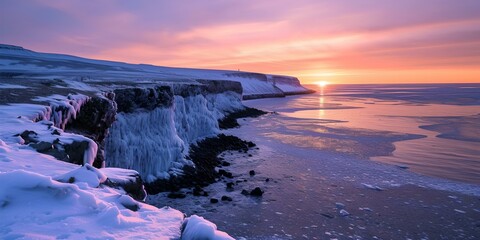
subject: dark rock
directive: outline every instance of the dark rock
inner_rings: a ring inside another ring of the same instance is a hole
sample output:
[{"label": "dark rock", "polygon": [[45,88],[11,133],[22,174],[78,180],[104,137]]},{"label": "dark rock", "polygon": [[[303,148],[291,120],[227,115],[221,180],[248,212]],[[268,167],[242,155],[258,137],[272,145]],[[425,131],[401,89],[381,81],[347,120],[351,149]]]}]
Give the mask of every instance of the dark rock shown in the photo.
[{"label": "dark rock", "polygon": [[252,154],[248,154],[248,157],[252,157]]},{"label": "dark rock", "polygon": [[135,212],[139,210],[141,208],[136,204],[131,204],[121,203],[122,205],[123,206],[128,209]]},{"label": "dark rock", "polygon": [[251,194],[246,190],[244,188],[241,192],[242,195],[246,195],[246,196]]},{"label": "dark rock", "polygon": [[218,174],[222,176],[223,175],[227,173],[227,171],[223,169],[220,169],[218,172]]},{"label": "dark rock", "polygon": [[186,197],[187,196],[183,193],[179,192],[172,192],[167,195],[168,198],[177,199],[182,199]]},{"label": "dark rock", "polygon": [[327,218],[332,219],[334,218],[334,216],[328,213],[321,213],[321,215]]},{"label": "dark rock", "polygon": [[250,170],[249,173],[250,176],[254,176],[256,174],[254,170]]},{"label": "dark rock", "polygon": [[262,196],[264,192],[263,190],[262,190],[258,187],[257,187],[249,193],[251,194],[249,195],[256,196]]},{"label": "dark rock", "polygon": [[210,203],[218,203],[219,201],[219,200],[215,198],[211,198],[210,201]]},{"label": "dark rock", "polygon": [[54,135],[61,135],[61,133],[56,129],[54,129],[51,134]]},{"label": "dark rock", "polygon": [[219,127],[222,129],[235,128],[240,126],[237,121],[237,119],[241,118],[254,117],[258,117],[267,113],[267,112],[253,108],[246,107],[245,109],[234,112],[227,114],[227,116],[220,120],[219,121]]},{"label": "dark rock", "polygon": [[226,190],[227,191],[232,192],[230,191],[234,191],[234,187],[233,189],[234,183],[230,182],[225,185],[227,185]]},{"label": "dark rock", "polygon": [[65,153],[68,154],[69,158],[69,162],[74,164],[83,165],[84,163],[84,155],[85,151],[89,148],[89,142],[85,141],[75,141],[70,144],[68,144],[64,145]]},{"label": "dark rock", "polygon": [[171,87],[167,86],[158,86],[154,88],[135,88],[117,89],[114,91],[115,95],[115,101],[118,107],[118,112],[130,113],[138,109],[142,108],[148,110],[152,110],[158,107],[169,107],[173,105],[173,91]]},{"label": "dark rock", "polygon": [[230,150],[239,150],[248,149],[249,142],[242,140],[238,137],[219,134],[219,136],[207,138],[190,146],[189,158],[193,161],[196,167],[186,166],[182,169],[184,173],[182,176],[176,177],[173,176],[167,180],[161,179],[145,185],[146,189],[149,194],[155,194],[164,191],[176,191],[181,188],[190,188],[196,185],[205,186],[217,181],[222,176],[229,178],[233,178],[233,174],[223,169],[215,170],[215,168],[223,162],[219,160],[219,156],[222,152]]},{"label": "dark rock", "polygon": [[37,138],[38,134],[36,132],[28,130],[26,130],[20,134],[15,135],[15,136],[19,136],[24,140],[24,144],[28,144],[33,142],[34,143],[38,142]]},{"label": "dark rock", "polygon": [[229,162],[223,161],[222,164],[222,166],[230,166],[231,164]]},{"label": "dark rock", "polygon": [[48,151],[53,149],[53,144],[49,142],[40,141],[42,142],[34,143],[30,143],[29,146],[30,146],[36,150],[37,152],[44,153]]},{"label": "dark rock", "polygon": [[108,178],[107,179],[103,184],[110,187],[115,188],[119,188],[123,189],[126,193],[134,199],[138,201],[144,201],[147,195],[147,194],[144,188],[143,182],[139,174],[130,177],[134,177],[134,179],[127,181],[122,180],[118,179]]},{"label": "dark rock", "polygon": [[270,180],[268,177],[265,181],[265,182],[269,182]]},{"label": "dark rock", "polygon": [[196,185],[192,192],[194,196],[205,196],[205,193],[208,197],[208,193],[206,193],[201,187],[197,186]]},{"label": "dark rock", "polygon": [[65,126],[67,131],[85,136],[93,140],[97,143],[98,147],[97,155],[92,166],[99,168],[103,165],[104,159],[104,140],[108,134],[108,130],[115,120],[117,112],[117,104],[113,99],[114,93],[110,92],[105,94],[105,96],[93,96],[89,101],[84,104],[77,115],[76,119]]},{"label": "dark rock", "polygon": [[232,197],[226,196],[225,195],[221,197],[221,200],[224,201],[231,201],[234,199],[230,198]]},{"label": "dark rock", "polygon": [[71,177],[68,179],[68,183],[74,183],[75,182],[75,178],[73,177]]}]

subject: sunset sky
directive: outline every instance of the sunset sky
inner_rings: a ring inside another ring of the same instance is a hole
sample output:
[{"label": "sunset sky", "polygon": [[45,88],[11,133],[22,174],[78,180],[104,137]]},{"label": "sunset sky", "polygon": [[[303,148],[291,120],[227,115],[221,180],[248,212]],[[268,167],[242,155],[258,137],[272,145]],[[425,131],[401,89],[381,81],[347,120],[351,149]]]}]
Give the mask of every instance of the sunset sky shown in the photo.
[{"label": "sunset sky", "polygon": [[149,1],[145,0],[129,1],[100,0],[94,1],[34,0],[30,1],[2,0],[0,4],[0,43],[19,45],[35,51],[65,53],[84,57],[167,66],[239,70],[291,75],[299,77],[303,83],[326,81],[337,83],[394,83],[417,82],[480,82],[480,0],[350,0],[334,0],[330,1],[312,0],[247,0],[237,1],[231,0]]}]

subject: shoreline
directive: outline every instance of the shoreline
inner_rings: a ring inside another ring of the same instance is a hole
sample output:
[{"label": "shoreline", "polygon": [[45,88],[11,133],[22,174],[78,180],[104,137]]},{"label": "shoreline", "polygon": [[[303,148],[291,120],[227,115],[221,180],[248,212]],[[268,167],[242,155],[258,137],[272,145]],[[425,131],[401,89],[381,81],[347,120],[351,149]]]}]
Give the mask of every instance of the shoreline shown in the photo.
[{"label": "shoreline", "polygon": [[[477,196],[436,189],[431,186],[420,186],[409,184],[397,184],[380,185],[379,190],[372,188],[361,184],[365,181],[359,179],[355,180],[355,174],[350,177],[338,175],[335,170],[333,175],[324,175],[328,170],[320,166],[315,170],[315,165],[308,165],[308,159],[303,159],[306,163],[298,163],[291,154],[281,158],[269,151],[269,147],[251,135],[245,138],[251,131],[253,122],[263,121],[260,119],[242,120],[242,127],[226,132],[258,143],[259,150],[255,150],[252,157],[236,152],[226,152],[222,155],[227,159],[232,159],[233,164],[228,167],[236,178],[240,180],[233,193],[226,190],[226,181],[217,182],[206,188],[213,196],[230,195],[234,200],[212,204],[205,198],[190,197],[172,200],[160,195],[149,197],[148,203],[170,204],[188,214],[199,214],[216,223],[219,228],[237,238],[243,237],[249,239],[294,239],[306,236],[311,239],[340,238],[354,237],[360,239],[382,238],[387,239],[428,237],[433,239],[442,238],[477,239],[478,235],[480,210],[479,206],[480,198]],[[390,165],[364,160],[360,164],[369,166],[370,172],[364,173],[373,174],[381,169],[389,169],[396,173],[403,173],[409,176],[418,174],[398,169]],[[260,198],[251,198],[237,193],[242,190],[254,187],[259,185],[266,193]],[[255,169],[256,176],[248,176],[248,169]],[[308,171],[295,173],[295,169],[305,169]],[[344,210],[349,214],[344,216],[340,210]],[[284,171],[273,170],[274,166]],[[285,155],[288,149],[280,152]],[[416,176],[425,179],[430,177]]]},{"label": "shoreline", "polygon": [[[248,181],[238,185],[239,190],[257,185],[265,188],[265,193],[261,199],[252,199],[241,196],[233,196],[233,201],[212,205],[200,199],[188,199],[175,206],[187,213],[197,213],[215,222],[219,228],[228,232],[235,238],[244,237],[248,239],[293,239],[302,238],[304,234],[311,239],[338,238],[347,238],[370,239],[375,237],[387,239],[415,238],[477,239],[480,215],[480,193],[478,185],[457,182],[421,175],[389,164],[335,154],[315,154],[316,151],[292,146],[282,143],[273,143],[264,134],[274,131],[271,127],[277,115],[266,115],[256,119],[241,120],[241,128],[228,130],[225,132],[256,143],[260,149],[251,157],[233,153],[232,159],[236,159],[232,173]],[[248,169],[254,169],[257,173],[253,179],[248,175]],[[225,191],[225,186],[218,182],[216,189],[220,192]],[[341,215],[341,210],[348,211],[348,216]],[[246,106],[258,107],[255,103]]]}]

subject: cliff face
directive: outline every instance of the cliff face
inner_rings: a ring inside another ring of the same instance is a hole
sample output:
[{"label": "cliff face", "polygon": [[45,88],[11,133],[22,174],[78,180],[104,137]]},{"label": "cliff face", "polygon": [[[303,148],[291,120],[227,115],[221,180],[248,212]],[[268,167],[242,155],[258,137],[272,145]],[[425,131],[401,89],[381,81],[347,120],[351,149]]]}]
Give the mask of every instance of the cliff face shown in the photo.
[{"label": "cliff face", "polygon": [[[5,132],[8,139],[15,135],[14,141],[30,146],[40,152],[74,164],[90,164],[96,167],[112,166],[137,170],[143,178],[150,182],[182,174],[182,169],[186,166],[193,166],[193,163],[185,158],[191,144],[199,139],[219,133],[218,120],[224,118],[227,113],[243,109],[241,100],[266,97],[282,97],[286,95],[309,92],[293,77],[234,71],[174,68],[146,65],[138,65],[116,62],[87,59],[68,55],[41,53],[10,45],[0,45],[0,85],[0,104],[12,103],[20,99],[26,103],[43,103],[49,106],[36,111],[36,115],[29,119],[41,124],[27,124],[13,134],[9,131],[0,131],[0,137]],[[11,94],[9,88],[29,89],[23,92],[22,98]]]},{"label": "cliff face", "polygon": [[189,145],[201,138],[215,134],[219,132],[218,121],[225,113],[243,108],[240,97],[240,87],[238,83],[215,81],[206,81],[201,85],[182,85],[164,86],[152,88],[128,88],[115,90],[115,100],[118,106],[117,120],[113,124],[109,131],[105,146],[105,155],[107,166],[133,169],[139,172],[141,176],[149,182],[159,179],[167,179],[171,176],[181,175],[183,166],[193,166],[193,163],[185,158],[188,153]]}]

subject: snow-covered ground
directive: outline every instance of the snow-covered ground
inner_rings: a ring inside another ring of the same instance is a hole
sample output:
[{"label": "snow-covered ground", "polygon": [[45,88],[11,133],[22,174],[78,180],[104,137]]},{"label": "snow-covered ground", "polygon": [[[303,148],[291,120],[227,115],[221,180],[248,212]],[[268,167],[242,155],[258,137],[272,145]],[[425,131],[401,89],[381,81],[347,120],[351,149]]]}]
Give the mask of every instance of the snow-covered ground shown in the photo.
[{"label": "snow-covered ground", "polygon": [[[104,184],[108,178],[127,180],[137,173],[132,170],[109,168],[96,169],[90,165],[97,149],[93,141],[83,136],[63,132],[62,125],[69,118],[75,118],[76,108],[68,108],[74,112],[60,116],[62,120],[53,116],[52,106],[67,104],[59,95],[48,99],[54,105],[48,106],[29,104],[17,104],[0,106],[0,223],[0,239],[83,239],[91,237],[99,237],[103,239],[176,239],[182,237],[186,239],[231,239],[227,234],[216,230],[216,226],[200,217],[194,216],[187,218],[179,211],[169,207],[157,208],[135,200],[123,190],[109,187]],[[35,131],[35,138],[47,142],[57,137],[61,142],[88,140],[92,145],[84,155],[84,167],[57,160],[51,156],[37,152],[30,146],[24,145],[24,141],[18,134],[25,130]],[[53,135],[52,131],[58,131],[61,135]],[[180,232],[185,229],[182,236]]]}]

